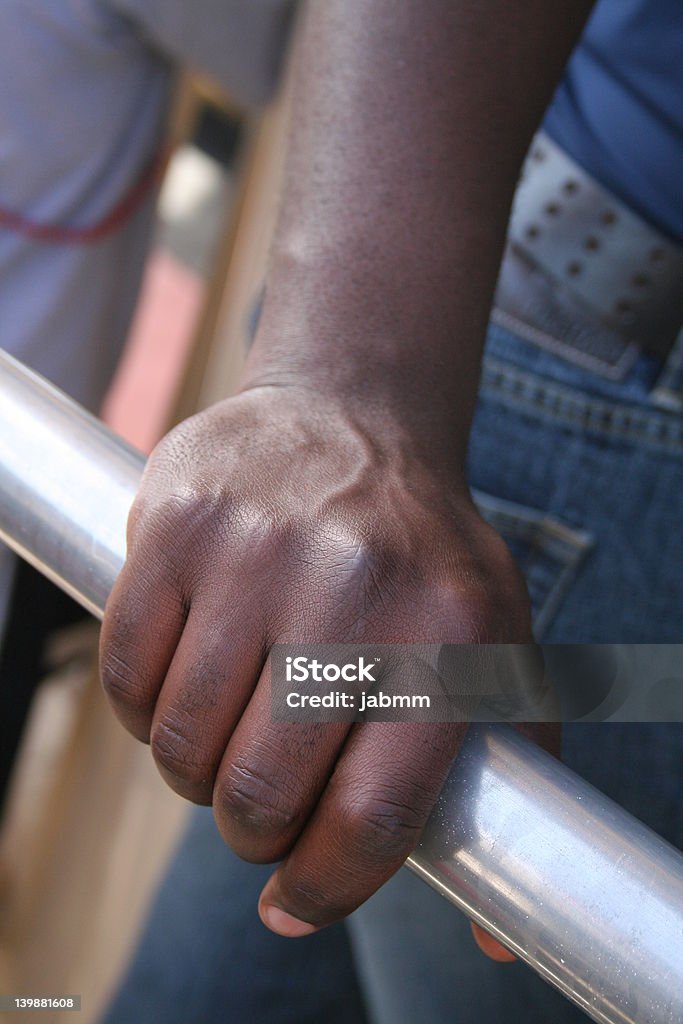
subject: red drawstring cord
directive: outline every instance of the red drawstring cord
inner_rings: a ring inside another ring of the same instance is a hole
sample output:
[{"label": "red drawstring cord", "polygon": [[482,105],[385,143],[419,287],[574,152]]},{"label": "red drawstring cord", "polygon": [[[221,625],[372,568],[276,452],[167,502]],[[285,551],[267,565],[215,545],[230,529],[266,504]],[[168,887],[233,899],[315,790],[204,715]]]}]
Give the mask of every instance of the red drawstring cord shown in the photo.
[{"label": "red drawstring cord", "polygon": [[49,243],[90,244],[101,240],[121,227],[133,214],[150,191],[161,178],[169,157],[168,152],[164,149],[155,155],[138,180],[126,194],[104,218],[92,225],[82,228],[36,222],[0,205],[0,228],[4,228],[36,241]]}]

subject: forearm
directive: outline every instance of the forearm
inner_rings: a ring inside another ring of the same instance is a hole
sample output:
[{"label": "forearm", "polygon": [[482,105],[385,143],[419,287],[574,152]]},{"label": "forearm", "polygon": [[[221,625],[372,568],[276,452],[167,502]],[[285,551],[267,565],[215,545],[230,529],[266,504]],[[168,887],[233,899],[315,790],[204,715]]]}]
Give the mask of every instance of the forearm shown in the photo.
[{"label": "forearm", "polygon": [[480,356],[513,191],[523,156],[591,5],[587,0],[507,2],[503,0],[310,0],[296,58],[292,124],[282,207],[274,246],[263,320],[248,370],[248,381],[307,381],[356,402],[390,403],[407,421],[434,436],[445,433],[464,450],[475,395]]}]

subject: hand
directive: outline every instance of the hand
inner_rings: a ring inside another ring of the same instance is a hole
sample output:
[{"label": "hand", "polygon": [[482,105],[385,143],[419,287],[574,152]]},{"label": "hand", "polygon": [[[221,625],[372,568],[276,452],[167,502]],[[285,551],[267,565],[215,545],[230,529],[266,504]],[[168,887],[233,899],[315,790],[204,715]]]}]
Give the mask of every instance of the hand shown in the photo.
[{"label": "hand", "polygon": [[275,642],[511,642],[531,639],[526,589],[503,541],[479,517],[448,451],[419,442],[390,411],[372,412],[286,386],[250,389],[181,424],[158,446],[150,460],[129,520],[128,558],[108,603],[102,635],[101,668],[104,687],[120,720],[140,741],[149,742],[160,773],[177,793],[197,803],[212,804],[223,839],[242,857],[257,862],[282,861],[262,893],[259,910],[265,923],[280,934],[303,935],[349,914],[399,868],[416,844],[460,744],[465,726],[447,723],[282,724],[271,721],[267,655]]}]

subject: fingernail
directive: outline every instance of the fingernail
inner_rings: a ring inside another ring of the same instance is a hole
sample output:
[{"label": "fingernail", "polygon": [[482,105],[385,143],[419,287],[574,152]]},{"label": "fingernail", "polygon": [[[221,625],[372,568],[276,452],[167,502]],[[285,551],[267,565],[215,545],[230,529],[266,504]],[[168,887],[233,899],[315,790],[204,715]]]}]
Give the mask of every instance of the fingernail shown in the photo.
[{"label": "fingernail", "polygon": [[285,937],[299,937],[310,934],[316,931],[316,926],[298,919],[277,907],[270,904],[262,904],[260,909],[263,922],[273,931]]}]

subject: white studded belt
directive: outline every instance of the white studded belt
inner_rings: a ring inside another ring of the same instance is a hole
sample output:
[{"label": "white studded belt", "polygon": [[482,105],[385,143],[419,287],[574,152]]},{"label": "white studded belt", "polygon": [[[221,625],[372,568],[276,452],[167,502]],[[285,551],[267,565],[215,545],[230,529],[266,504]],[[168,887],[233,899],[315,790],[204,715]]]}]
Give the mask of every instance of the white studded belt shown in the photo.
[{"label": "white studded belt", "polygon": [[547,136],[540,133],[531,146],[515,196],[508,232],[508,245],[499,280],[493,318],[514,327],[525,326],[527,336],[551,348],[567,348],[567,357],[618,378],[642,349],[664,359],[683,324],[683,250],[612,195],[581,168]]}]

